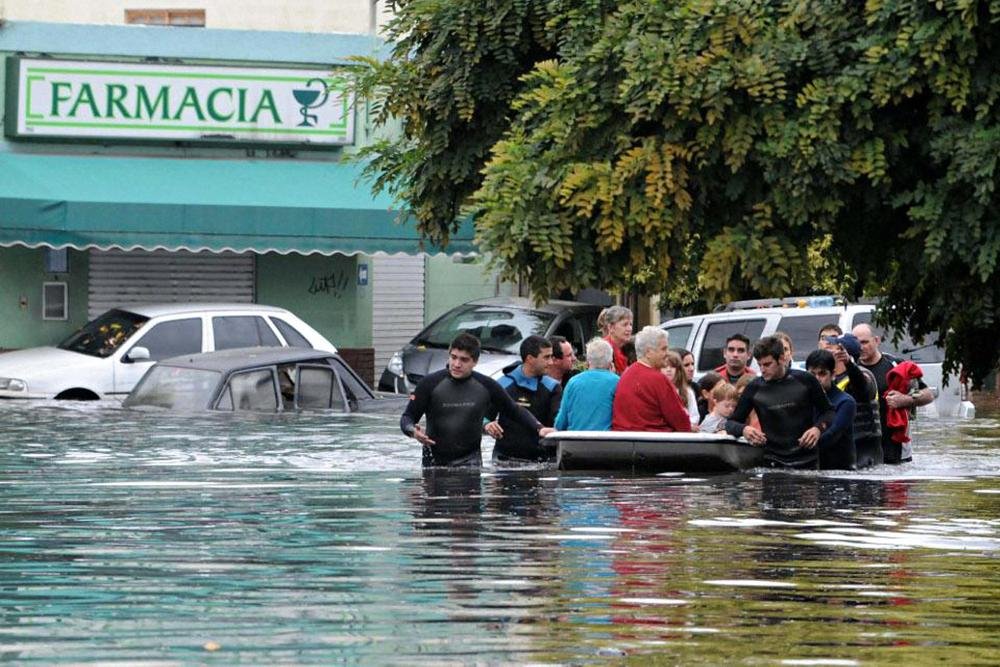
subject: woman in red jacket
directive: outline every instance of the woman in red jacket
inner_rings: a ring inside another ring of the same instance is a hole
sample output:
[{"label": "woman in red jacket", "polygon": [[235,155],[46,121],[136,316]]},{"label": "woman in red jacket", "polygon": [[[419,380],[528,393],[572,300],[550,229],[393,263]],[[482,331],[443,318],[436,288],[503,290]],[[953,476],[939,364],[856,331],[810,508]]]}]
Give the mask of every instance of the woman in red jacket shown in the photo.
[{"label": "woman in red jacket", "polygon": [[630,340],[633,327],[633,315],[629,308],[622,306],[611,306],[603,311],[598,322],[605,336],[605,340],[611,344],[613,352],[614,369],[617,374],[622,375],[628,366],[628,360],[621,348]]}]

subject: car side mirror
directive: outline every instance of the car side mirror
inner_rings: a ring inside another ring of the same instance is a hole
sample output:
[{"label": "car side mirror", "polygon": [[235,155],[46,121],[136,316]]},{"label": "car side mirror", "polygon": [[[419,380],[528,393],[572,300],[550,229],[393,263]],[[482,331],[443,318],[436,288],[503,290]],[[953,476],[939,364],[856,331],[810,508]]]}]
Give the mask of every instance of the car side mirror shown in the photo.
[{"label": "car side mirror", "polygon": [[150,354],[149,349],[141,346],[134,346],[127,354],[123,356],[122,361],[125,363],[133,363],[137,361],[146,361],[150,360]]}]

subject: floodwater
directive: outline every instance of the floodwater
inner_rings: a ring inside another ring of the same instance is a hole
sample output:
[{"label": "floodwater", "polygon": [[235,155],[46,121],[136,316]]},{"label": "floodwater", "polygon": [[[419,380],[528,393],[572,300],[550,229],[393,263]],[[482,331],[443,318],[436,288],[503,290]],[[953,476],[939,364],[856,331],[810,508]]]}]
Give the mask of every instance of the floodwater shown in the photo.
[{"label": "floodwater", "polygon": [[0,660],[19,663],[302,664],[616,663],[798,665],[927,664],[996,664],[1000,655],[1000,421],[922,423],[916,432],[915,463],[850,474],[755,472],[723,476],[669,475],[638,477],[579,475],[541,469],[422,473],[418,447],[398,433],[396,420],[361,416],[185,417],[133,412],[106,405],[2,402],[0,410]]}]

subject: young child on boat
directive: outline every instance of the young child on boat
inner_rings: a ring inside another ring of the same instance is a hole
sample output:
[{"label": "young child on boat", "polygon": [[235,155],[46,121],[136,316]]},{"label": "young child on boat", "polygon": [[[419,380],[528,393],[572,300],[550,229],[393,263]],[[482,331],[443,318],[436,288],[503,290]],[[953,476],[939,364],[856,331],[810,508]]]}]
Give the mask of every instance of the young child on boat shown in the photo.
[{"label": "young child on boat", "polygon": [[726,421],[733,413],[737,404],[738,394],[736,389],[732,384],[723,381],[718,383],[711,391],[711,410],[699,426],[700,432],[714,433],[724,430]]}]

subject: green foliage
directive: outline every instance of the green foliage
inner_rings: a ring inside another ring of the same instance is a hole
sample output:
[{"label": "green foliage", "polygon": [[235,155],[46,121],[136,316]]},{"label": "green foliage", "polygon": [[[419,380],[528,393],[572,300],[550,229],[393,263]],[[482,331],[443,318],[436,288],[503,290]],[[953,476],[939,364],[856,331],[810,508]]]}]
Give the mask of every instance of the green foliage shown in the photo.
[{"label": "green foliage", "polygon": [[356,58],[364,66],[355,83],[359,93],[370,100],[374,124],[392,126],[401,121],[401,137],[374,142],[361,151],[360,158],[372,160],[367,173],[375,180],[375,190],[387,190],[408,204],[424,237],[443,246],[457,228],[461,208],[480,184],[483,162],[509,124],[510,103],[523,86],[517,79],[538,61],[553,56],[555,41],[560,35],[548,25],[559,5],[525,0],[399,0],[393,3],[396,15],[386,28],[393,44],[390,58],[384,61],[373,58]]},{"label": "green foliage", "polygon": [[379,120],[402,119],[403,137],[368,149],[380,182],[409,203],[425,236],[441,242],[463,212],[475,216],[479,242],[509,277],[525,277],[538,297],[589,286],[667,294],[674,304],[819,290],[859,292],[863,287],[887,296],[884,321],[919,334],[945,330],[949,365],[962,364],[979,380],[998,362],[1000,295],[997,267],[1000,245],[995,188],[1000,151],[998,39],[1000,0],[868,0],[864,3],[832,3],[819,0],[531,1],[414,0],[398,3],[393,56],[385,63],[371,62],[361,88],[379,104]]}]

